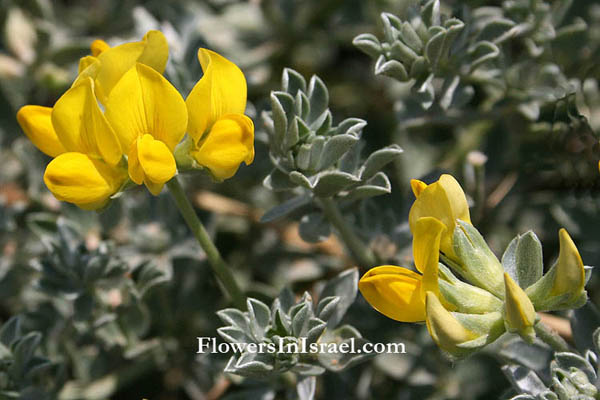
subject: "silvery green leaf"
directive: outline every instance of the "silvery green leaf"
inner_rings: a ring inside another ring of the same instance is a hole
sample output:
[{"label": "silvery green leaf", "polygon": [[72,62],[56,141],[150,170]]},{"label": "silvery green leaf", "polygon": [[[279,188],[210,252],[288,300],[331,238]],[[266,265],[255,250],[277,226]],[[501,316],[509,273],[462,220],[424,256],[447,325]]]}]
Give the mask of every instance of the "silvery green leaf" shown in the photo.
[{"label": "silvery green leaf", "polygon": [[425,23],[429,26],[434,26],[440,24],[440,5],[439,0],[429,0],[423,7],[421,13],[421,17]]},{"label": "silvery green leaf", "polygon": [[307,343],[309,344],[317,342],[326,328],[327,326],[326,322],[318,318],[310,318],[308,325],[308,329],[306,333]]},{"label": "silvery green leaf", "polygon": [[332,316],[336,309],[340,301],[340,296],[329,296],[322,298],[319,302],[317,306],[316,315],[322,320],[326,321]]},{"label": "silvery green leaf", "polygon": [[306,92],[306,82],[304,78],[301,74],[294,70],[289,68],[284,68],[282,78],[282,89],[293,96],[296,96],[297,92]]},{"label": "silvery green leaf", "polygon": [[473,71],[482,64],[490,60],[498,57],[500,53],[499,49],[493,42],[482,41],[478,42],[469,48],[467,52],[470,58],[470,71]]},{"label": "silvery green leaf", "polygon": [[444,43],[446,36],[446,29],[441,28],[427,43],[425,49],[425,56],[430,65],[435,69],[439,61],[443,56]]},{"label": "silvery green leaf", "polygon": [[336,135],[331,137],[326,141],[319,164],[317,166],[317,170],[323,170],[333,165],[340,160],[340,159],[359,139],[358,137],[348,134],[341,135]]},{"label": "silvery green leaf", "polygon": [[365,144],[365,141],[358,141],[357,144],[350,148],[350,150],[343,155],[337,165],[337,169],[340,171],[349,173],[353,174],[356,170],[357,172],[361,159],[361,152]]},{"label": "silvery green leaf", "polygon": [[270,361],[266,355],[257,353],[243,353],[236,361],[232,371],[225,371],[247,376],[259,376],[259,377],[272,371],[275,368],[268,362]]},{"label": "silvery green leaf", "polygon": [[275,93],[272,93],[270,99],[271,97],[271,103],[272,115],[274,130],[274,135],[272,138],[272,149],[276,152],[280,152],[281,145],[287,132],[287,118],[286,111],[279,98]]},{"label": "silvery green leaf", "polygon": [[316,135],[320,135],[324,136],[329,134],[331,129],[332,123],[332,116],[330,111],[326,110],[324,113],[324,119],[320,123],[321,118],[318,118],[316,122],[315,120],[314,126],[315,124]]},{"label": "silvery green leaf", "polygon": [[310,112],[308,120],[311,123],[320,116],[324,113],[327,108],[329,101],[329,94],[327,88],[321,79],[315,75],[313,75],[309,83],[308,92],[308,97],[310,105]]},{"label": "silvery green leaf", "polygon": [[408,80],[408,74],[404,66],[400,62],[393,60],[386,61],[385,56],[381,55],[378,59],[375,65],[375,74],[388,76],[398,80],[402,82]]},{"label": "silvery green leaf", "polygon": [[398,145],[394,144],[378,150],[370,154],[363,166],[360,172],[360,179],[364,181],[374,176],[378,172],[386,165],[398,157],[403,151]]},{"label": "silvery green leaf", "polygon": [[238,327],[232,326],[228,326],[224,327],[217,328],[217,333],[226,341],[230,343],[249,343],[254,341],[249,334],[249,331],[244,331]]},{"label": "silvery green leaf", "polygon": [[298,186],[290,181],[287,174],[278,169],[274,169],[263,181],[263,185],[269,189],[275,191],[283,191],[292,189]]},{"label": "silvery green leaf", "polygon": [[502,366],[502,370],[510,382],[512,386],[522,393],[530,394],[535,396],[540,394],[547,390],[547,388],[541,379],[537,376],[535,372],[522,366],[509,364]]},{"label": "silvery green leaf", "polygon": [[368,55],[373,58],[377,58],[381,54],[382,50],[381,45],[378,39],[374,35],[366,33],[364,33],[355,37],[352,41],[353,45]]},{"label": "silvery green leaf", "polygon": [[342,135],[347,134],[355,136],[358,138],[361,136],[362,129],[367,125],[367,122],[361,119],[357,118],[347,118],[340,123],[336,128],[333,135]]},{"label": "silvery green leaf", "polygon": [[350,306],[354,301],[356,297],[358,285],[358,268],[352,268],[341,273],[337,276],[327,282],[320,295],[321,298],[332,297],[339,297],[339,302],[335,310],[327,320],[326,320],[328,328],[332,329],[337,326]]},{"label": "silvery green leaf", "polygon": [[4,323],[0,329],[0,341],[3,345],[7,347],[11,347],[16,340],[22,335],[21,330],[21,321],[19,315],[12,317]]},{"label": "silvery green leaf", "polygon": [[296,154],[296,160],[295,158],[297,168],[303,170],[308,170],[310,165],[310,158],[312,145],[307,143],[302,145],[301,145]]},{"label": "silvery green leaf", "polygon": [[337,352],[331,351],[319,352],[318,357],[319,361],[323,366],[329,370],[337,372],[344,370],[344,369],[362,361],[365,359],[373,356],[373,354],[361,353],[357,351],[362,348],[368,341],[360,336],[360,334],[353,326],[345,325],[334,330],[327,330],[322,337],[320,343],[336,343],[336,348],[340,350],[340,346],[344,344],[348,351],[341,351]]},{"label": "silvery green leaf", "polygon": [[296,363],[292,369],[292,372],[298,373],[299,375],[304,376],[312,377],[320,375],[326,372],[325,368],[318,365],[314,365],[306,363]]},{"label": "silvery green leaf", "polygon": [[583,372],[587,377],[590,382],[595,382],[597,378],[594,366],[593,366],[584,358],[574,353],[564,352],[559,352],[561,353],[556,353],[554,358],[556,365],[554,366],[565,370],[571,370],[573,367]]},{"label": "silvery green leaf", "polygon": [[249,331],[250,327],[246,315],[241,311],[237,309],[231,308],[221,310],[217,311],[217,316],[225,323],[238,328],[244,331]]},{"label": "silvery green leaf", "polygon": [[420,79],[428,73],[428,71],[429,65],[427,61],[424,56],[419,56],[413,63],[410,69],[410,77],[416,79]]},{"label": "silvery green leaf", "polygon": [[360,181],[360,179],[351,174],[338,171],[327,171],[319,174],[317,182],[313,190],[314,195],[320,197],[329,197],[333,196],[341,191],[346,189]]},{"label": "silvery green leaf", "polygon": [[422,41],[413,27],[409,22],[406,21],[402,23],[400,33],[401,31],[402,40],[415,52],[421,52],[423,48],[423,43]]},{"label": "silvery green leaf", "polygon": [[460,81],[460,76],[455,76],[450,79],[445,79],[444,84],[442,90],[443,93],[439,101],[440,107],[445,110],[449,108],[453,102],[454,94],[459,85]]},{"label": "silvery green leaf", "polygon": [[303,240],[310,243],[317,243],[327,239],[331,233],[331,224],[325,219],[321,213],[310,213],[303,216],[300,221],[298,229],[298,233]]},{"label": "silvery green leaf", "polygon": [[289,335],[291,332],[291,321],[289,321],[287,316],[282,313],[281,309],[276,309],[274,315],[274,329],[279,333],[283,335]]},{"label": "silvery green leaf", "polygon": [[251,330],[253,334],[257,340],[263,340],[265,331],[270,321],[271,314],[269,307],[262,302],[256,299],[248,298],[247,301],[247,307],[249,315],[250,324]]},{"label": "silvery green leaf", "polygon": [[292,171],[289,175],[289,179],[296,184],[303,187],[308,189],[312,189],[313,185],[308,178],[301,173],[297,171]]},{"label": "silvery green leaf", "polygon": [[408,46],[400,41],[395,41],[390,49],[390,56],[395,59],[399,61],[403,64],[408,66],[410,69],[410,65],[418,58],[418,54]]},{"label": "silvery green leaf", "polygon": [[263,223],[270,222],[278,219],[283,217],[288,214],[295,211],[311,202],[311,197],[306,195],[300,195],[286,201],[272,208],[263,214],[260,220]]},{"label": "silvery green leaf", "polygon": [[[305,93],[299,91],[296,96],[295,105],[296,103],[296,114],[303,120],[308,118],[310,111],[310,103]],[[302,137],[305,135],[301,134],[300,136]]]},{"label": "silvery green leaf", "polygon": [[507,248],[502,258],[502,264],[504,269],[515,281],[519,286],[525,289],[542,278],[543,266],[542,246],[536,235],[531,230],[523,235],[519,235],[513,239]]},{"label": "silvery green leaf", "polygon": [[397,38],[398,28],[400,28],[402,23],[395,15],[388,13],[381,13],[381,19],[383,23],[384,34],[386,41],[390,43],[394,42]]},{"label": "silvery green leaf", "polygon": [[34,355],[34,353],[39,346],[42,337],[39,332],[30,332],[19,339],[15,345],[13,351],[13,362],[10,366],[9,373],[18,379],[24,375],[26,371],[27,365]]},{"label": "silvery green leaf", "polygon": [[325,136],[315,136],[311,143],[310,155],[310,159],[308,169],[310,171],[317,171],[317,167],[320,161],[325,144],[326,140]]},{"label": "silvery green leaf", "polygon": [[477,41],[487,41],[492,42],[498,44],[509,38],[516,32],[513,28],[515,27],[515,22],[509,19],[497,17],[492,19],[487,19],[483,27],[480,31],[477,36]]},{"label": "silvery green leaf", "polygon": [[282,145],[284,150],[287,151],[289,150],[299,142],[300,138],[299,127],[299,123],[300,119],[296,116],[292,121],[287,132],[284,136]]},{"label": "silvery green leaf", "polygon": [[310,316],[309,304],[304,303],[292,317],[292,334],[297,337],[300,337],[305,335],[308,327],[308,323]]},{"label": "silvery green leaf", "polygon": [[[299,400],[313,400],[315,395],[316,389],[316,379],[314,376],[310,376],[303,379],[299,381],[296,387],[297,394]],[[310,374],[313,375],[319,375],[317,374]]]},{"label": "silvery green leaf", "polygon": [[415,101],[419,102],[424,109],[429,109],[433,103],[435,95],[433,84],[432,86],[433,75],[429,75],[429,76],[419,87],[415,89],[413,88],[414,97]]},{"label": "silvery green leaf", "polygon": [[391,193],[391,184],[386,174],[380,171],[371,178],[363,185],[352,188],[349,194],[346,198],[348,199],[355,200],[367,198],[381,195]]}]

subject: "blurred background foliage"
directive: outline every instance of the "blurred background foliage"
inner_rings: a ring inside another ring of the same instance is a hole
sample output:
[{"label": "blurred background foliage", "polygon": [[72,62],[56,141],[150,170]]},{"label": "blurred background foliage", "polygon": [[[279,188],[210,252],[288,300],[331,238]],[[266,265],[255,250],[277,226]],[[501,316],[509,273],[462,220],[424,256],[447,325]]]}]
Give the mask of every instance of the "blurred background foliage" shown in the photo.
[{"label": "blurred background foliage", "polygon": [[[301,240],[296,230],[300,213],[275,222],[259,223],[262,212],[288,200],[289,194],[272,192],[261,184],[272,168],[268,155],[268,136],[258,116],[270,108],[269,91],[279,90],[283,68],[291,67],[307,78],[316,73],[329,88],[329,105],[335,121],[354,116],[367,121],[362,136],[367,152],[398,143],[405,152],[386,168],[393,193],[364,201],[354,211],[354,226],[364,235],[379,258],[393,264],[411,265],[407,212],[413,199],[408,184],[411,177],[432,181],[443,171],[457,176],[472,201],[473,221],[499,256],[515,234],[533,229],[544,244],[546,265],[558,255],[558,227],[565,227],[574,239],[586,265],[600,265],[600,176],[598,172],[600,116],[600,5],[599,1],[483,0],[450,0],[440,3],[441,20],[424,22],[441,24],[455,16],[465,27],[439,65],[430,64],[410,79],[386,76],[377,58],[407,62],[404,55],[383,49],[366,54],[352,42],[360,34],[370,33],[381,43],[407,39],[387,32],[385,12],[412,23],[423,17],[416,1],[266,0],[148,1],[0,0],[0,296],[0,398],[52,399],[262,399],[285,398],[290,392],[250,380],[228,379],[223,374],[227,355],[197,354],[196,336],[217,336],[216,311],[227,306],[204,258],[166,193],[153,198],[142,189],[129,190],[100,215],[54,200],[41,181],[48,159],[27,140],[16,123],[15,113],[24,103],[52,106],[76,76],[78,58],[88,54],[91,41],[100,37],[112,44],[141,38],[148,29],[160,29],[168,38],[171,52],[166,77],[185,95],[202,74],[195,55],[198,47],[212,48],[237,63],[246,74],[249,88],[249,113],[256,123],[256,160],[230,180],[218,185],[203,175],[186,178],[185,184],[200,215],[249,295],[269,304],[286,284],[298,295],[306,290],[315,294],[326,279],[353,265],[350,256],[334,237],[312,245]],[[516,393],[500,372],[501,359],[527,365],[527,359],[516,352],[490,351],[453,365],[445,361],[422,326],[399,324],[378,314],[359,296],[344,318],[372,342],[405,342],[408,354],[385,354],[340,373],[327,372],[317,380],[317,398],[346,399],[473,399],[506,398]],[[486,40],[485,58],[475,67],[464,66],[471,45]],[[594,273],[588,286],[591,302],[598,304],[600,279]],[[525,353],[547,363],[551,358]]]}]

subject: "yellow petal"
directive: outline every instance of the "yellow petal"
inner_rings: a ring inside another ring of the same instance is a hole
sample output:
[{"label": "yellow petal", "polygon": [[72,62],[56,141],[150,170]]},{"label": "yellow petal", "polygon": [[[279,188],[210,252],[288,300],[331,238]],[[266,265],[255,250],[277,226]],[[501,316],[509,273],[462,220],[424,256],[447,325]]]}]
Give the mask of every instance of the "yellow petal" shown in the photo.
[{"label": "yellow petal", "polygon": [[507,273],[504,273],[505,291],[505,319],[508,330],[512,332],[516,332],[526,340],[530,342],[535,338],[535,334],[533,326],[536,319],[536,313],[533,305],[526,293]]},{"label": "yellow petal", "polygon": [[557,262],[555,279],[552,288],[552,295],[560,295],[568,293],[572,293],[574,298],[578,296],[583,292],[585,281],[585,272],[583,262],[576,246],[566,230],[564,228],[559,230],[559,240],[560,246],[559,257]]},{"label": "yellow petal", "polygon": [[422,192],[428,185],[426,183],[416,179],[412,179],[410,182],[412,190],[416,199],[417,199]]},{"label": "yellow petal", "polygon": [[168,52],[169,50],[167,41],[162,32],[154,30],[149,30],[145,35],[142,41],[145,43],[145,48],[141,55],[137,61],[141,63],[149,66],[161,74],[163,74],[165,69],[168,57]]},{"label": "yellow petal", "polygon": [[90,49],[93,57],[96,57],[102,53],[110,48],[110,46],[104,41],[100,39],[96,39],[98,40],[94,40],[90,46]]},{"label": "yellow petal", "polygon": [[203,76],[194,87],[186,99],[186,103],[190,117],[189,121],[188,132],[197,144],[206,131],[221,117],[228,114],[243,114],[246,106],[247,89],[245,77],[240,69],[227,59],[212,51],[200,48],[198,52],[198,58],[204,72]]},{"label": "yellow petal", "polygon": [[44,174],[44,182],[57,199],[75,204],[84,209],[97,209],[105,205],[111,195],[117,191],[125,180],[126,176],[122,170],[91,158],[85,154],[74,152],[61,154],[49,163]]},{"label": "yellow petal", "polygon": [[52,125],[51,118],[52,108],[34,105],[27,105],[20,108],[17,114],[17,120],[26,135],[39,150],[52,157],[55,157],[67,151],[61,142],[60,142]]},{"label": "yellow petal", "polygon": [[161,75],[153,69],[143,64],[138,63],[126,73],[112,91],[106,104],[106,116],[113,127],[120,141],[123,148],[129,149],[132,143],[145,134],[149,134],[166,144],[171,152],[183,137],[187,124],[187,112],[184,101],[176,89]]},{"label": "yellow petal", "polygon": [[168,56],[168,46],[164,35],[158,31],[149,31],[144,37],[142,41],[126,43],[111,48],[101,53],[98,57],[100,65],[96,79],[96,84],[98,87],[97,94],[100,101],[105,104],[114,87],[124,74],[139,62],[146,64],[157,71],[161,75],[164,71]]},{"label": "yellow petal", "polygon": [[163,142],[156,140],[150,135],[146,134],[137,141],[137,154],[141,168],[142,168],[146,179],[153,183],[163,184],[172,178],[176,172],[176,166],[174,157],[170,150]]},{"label": "yellow petal", "polygon": [[52,112],[52,123],[59,139],[69,151],[81,152],[97,158],[101,158],[110,164],[115,165],[121,160],[122,153],[120,144],[114,132],[99,107],[93,91],[92,78],[87,78],[78,85],[70,89],[57,101]]},{"label": "yellow petal", "polygon": [[418,274],[405,268],[388,265],[373,268],[366,273],[359,281],[359,290],[372,307],[388,317],[398,321],[407,322],[416,322],[425,320],[425,304],[420,292],[421,282],[421,276]]},{"label": "yellow petal", "polygon": [[438,275],[439,249],[441,236],[446,229],[445,225],[435,218],[431,217],[423,217],[418,220],[415,227],[413,243],[413,254],[416,268],[423,273],[422,297],[425,298],[426,291],[432,291],[435,295],[439,297]]},{"label": "yellow petal", "polygon": [[240,114],[231,114],[217,120],[200,145],[199,149],[191,154],[200,165],[208,168],[215,177],[220,180],[229,178],[235,174],[241,162],[245,162],[247,166],[254,160],[254,127],[251,119],[244,115]]},{"label": "yellow petal", "polygon": [[[417,220],[422,217],[435,217],[443,223],[447,229],[443,234],[441,240],[441,249],[445,254],[451,258],[455,258],[452,242],[452,238],[457,218],[471,224],[469,209],[465,194],[456,179],[449,175],[443,174],[438,181],[423,188],[411,208],[409,215],[409,223],[411,231],[414,232]],[[417,191],[423,186],[418,184]]]},{"label": "yellow petal", "polygon": [[464,327],[449,311],[444,308],[436,295],[432,292],[427,292],[426,297],[426,313],[427,315],[426,322],[429,333],[438,346],[451,354],[458,355],[465,351],[456,346],[460,344],[475,339],[478,335]]},{"label": "yellow petal", "polygon": [[143,169],[141,167],[138,155],[138,141],[136,140],[131,144],[130,149],[128,153],[128,173],[131,180],[135,183],[139,185],[143,183],[145,178]]},{"label": "yellow petal", "polygon": [[[78,72],[79,76],[81,74],[88,68],[92,65],[98,63],[98,59],[94,56],[85,56],[80,59],[78,68]],[[93,75],[90,70],[85,74],[86,76],[85,77]],[[76,86],[75,83],[71,86]]]}]

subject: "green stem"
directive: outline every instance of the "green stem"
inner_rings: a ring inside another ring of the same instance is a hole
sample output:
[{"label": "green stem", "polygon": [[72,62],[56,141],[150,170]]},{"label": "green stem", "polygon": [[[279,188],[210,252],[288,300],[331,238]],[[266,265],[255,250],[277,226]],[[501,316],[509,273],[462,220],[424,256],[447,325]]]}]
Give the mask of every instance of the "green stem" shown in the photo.
[{"label": "green stem", "polygon": [[538,323],[534,325],[535,332],[540,339],[550,346],[557,352],[565,352],[569,351],[569,346],[567,342],[556,332],[542,322],[538,322]]},{"label": "green stem", "polygon": [[230,268],[223,259],[210,237],[204,226],[199,219],[191,204],[186,196],[182,187],[176,176],[167,183],[167,185],[181,214],[197,240],[204,250],[210,265],[213,271],[220,281],[228,294],[232,299],[235,306],[241,309],[245,309],[245,299],[243,294],[236,282]]},{"label": "green stem", "polygon": [[355,234],[351,226],[349,226],[334,201],[330,198],[320,198],[320,204],[324,214],[329,221],[337,230],[341,239],[342,239],[352,254],[356,261],[364,267],[372,267],[376,265],[377,261],[373,253]]}]

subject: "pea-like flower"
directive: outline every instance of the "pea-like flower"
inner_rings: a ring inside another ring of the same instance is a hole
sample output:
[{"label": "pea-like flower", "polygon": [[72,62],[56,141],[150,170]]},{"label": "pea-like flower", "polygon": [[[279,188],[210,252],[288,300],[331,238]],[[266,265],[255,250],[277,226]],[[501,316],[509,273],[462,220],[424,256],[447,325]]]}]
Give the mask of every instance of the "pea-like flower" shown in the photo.
[{"label": "pea-like flower", "polygon": [[204,72],[203,76],[191,91],[186,100],[189,117],[188,132],[192,141],[190,154],[199,166],[207,168],[216,179],[221,180],[229,178],[234,175],[242,161],[248,165],[254,160],[254,128],[252,120],[243,114],[246,107],[247,90],[245,77],[237,66],[225,58],[212,51],[200,48],[198,52],[198,58]]},{"label": "pea-like flower", "polygon": [[[371,269],[360,280],[359,289],[367,301],[376,309],[388,317],[404,322],[425,322],[434,341],[452,357],[464,357],[494,341],[505,332],[515,333],[531,343],[536,336],[535,329],[539,319],[536,312],[579,307],[588,299],[585,290],[585,268],[575,244],[564,229],[559,231],[560,251],[557,263],[542,276],[542,246],[533,232],[517,236],[508,247],[500,263],[481,235],[471,223],[466,198],[457,181],[449,175],[442,175],[438,181],[430,185],[414,180],[410,183],[417,198],[411,209],[409,219],[413,236],[413,254],[418,273],[397,266],[382,266]],[[439,262],[441,252],[446,256]]]}]

